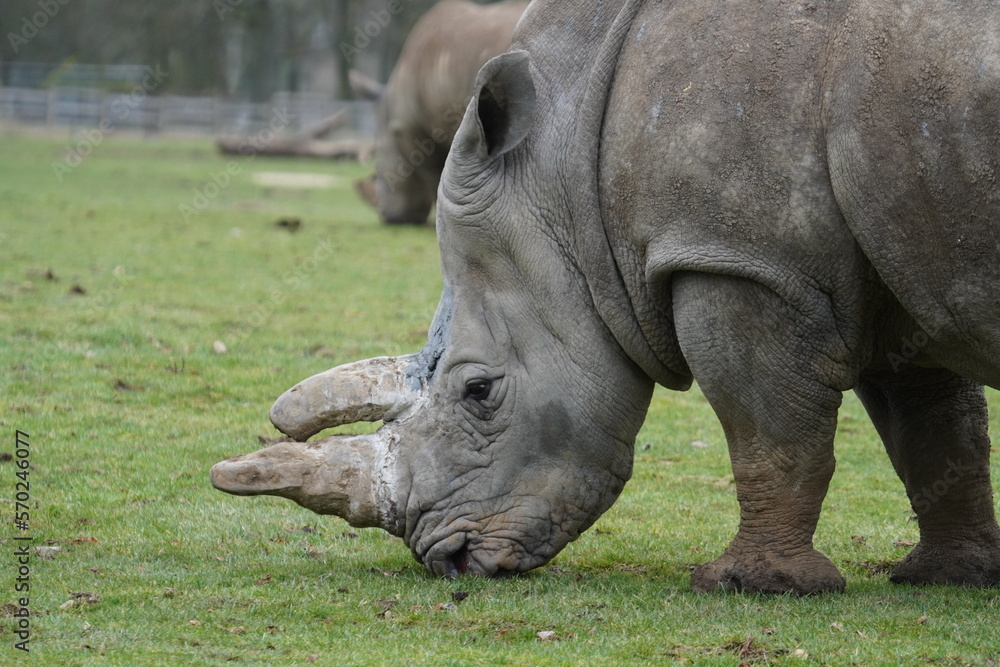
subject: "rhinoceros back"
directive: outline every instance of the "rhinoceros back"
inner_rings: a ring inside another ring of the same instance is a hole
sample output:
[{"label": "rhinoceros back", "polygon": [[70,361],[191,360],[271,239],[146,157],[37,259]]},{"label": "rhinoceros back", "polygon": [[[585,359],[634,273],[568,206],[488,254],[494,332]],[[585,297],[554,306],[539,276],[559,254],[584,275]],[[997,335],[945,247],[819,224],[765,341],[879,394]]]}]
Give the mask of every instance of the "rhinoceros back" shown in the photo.
[{"label": "rhinoceros back", "polygon": [[1000,172],[1000,6],[996,3],[856,3],[840,26],[831,47],[827,118],[831,176],[838,202],[856,239],[884,282],[924,331],[942,348],[943,362],[962,373],[995,386],[1000,382]]},{"label": "rhinoceros back", "polygon": [[440,143],[450,144],[470,97],[477,72],[485,60],[508,49],[512,31],[527,3],[508,1],[485,7],[459,0],[447,0],[434,6],[414,27],[405,45],[388,86],[395,111],[393,116],[396,123],[435,138]]}]

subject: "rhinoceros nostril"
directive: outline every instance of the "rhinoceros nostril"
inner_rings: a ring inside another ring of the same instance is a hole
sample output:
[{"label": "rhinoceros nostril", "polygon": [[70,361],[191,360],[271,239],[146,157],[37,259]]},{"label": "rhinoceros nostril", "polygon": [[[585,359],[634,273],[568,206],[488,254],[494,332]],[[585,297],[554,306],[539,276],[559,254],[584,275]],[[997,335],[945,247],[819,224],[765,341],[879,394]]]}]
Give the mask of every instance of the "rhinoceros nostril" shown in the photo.
[{"label": "rhinoceros nostril", "polygon": [[455,570],[461,575],[468,573],[470,560],[468,548],[464,546],[456,552],[450,557]]}]

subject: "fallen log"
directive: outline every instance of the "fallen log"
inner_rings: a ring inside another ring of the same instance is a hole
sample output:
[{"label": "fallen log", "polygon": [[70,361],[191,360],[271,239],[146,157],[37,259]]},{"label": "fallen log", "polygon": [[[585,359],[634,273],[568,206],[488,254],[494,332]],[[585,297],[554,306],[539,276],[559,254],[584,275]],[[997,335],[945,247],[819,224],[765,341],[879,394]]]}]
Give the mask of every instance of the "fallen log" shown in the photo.
[{"label": "fallen log", "polygon": [[277,135],[265,142],[256,137],[225,135],[218,137],[216,141],[217,148],[222,155],[289,157],[307,157],[329,159],[351,159],[364,162],[371,158],[373,148],[372,141],[352,138],[331,140],[321,138],[344,122],[347,110],[342,110],[319,122],[295,133],[283,136]]}]

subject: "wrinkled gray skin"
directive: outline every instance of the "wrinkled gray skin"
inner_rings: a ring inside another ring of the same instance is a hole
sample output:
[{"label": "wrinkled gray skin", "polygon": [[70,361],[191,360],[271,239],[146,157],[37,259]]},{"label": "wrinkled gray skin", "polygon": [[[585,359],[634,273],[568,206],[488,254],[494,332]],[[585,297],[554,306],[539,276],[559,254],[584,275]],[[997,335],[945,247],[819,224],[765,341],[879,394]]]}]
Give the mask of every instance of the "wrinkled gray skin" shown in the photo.
[{"label": "wrinkled gray skin", "polygon": [[[356,509],[332,508],[357,525],[377,524],[404,539],[417,559],[438,575],[515,573],[542,565],[595,520],[615,499],[630,474],[633,439],[643,419],[654,382],[684,390],[696,379],[722,422],[729,443],[741,513],[738,533],[722,557],[694,571],[694,589],[809,593],[843,589],[845,580],[811,542],[834,465],[833,442],[842,391],[859,393],[917,512],[921,541],[894,570],[894,582],[1000,585],[1000,534],[992,506],[984,383],[1000,388],[1000,188],[1000,6],[995,3],[785,2],[536,2],[525,14],[512,51],[484,66],[441,182],[438,224],[446,289],[425,350],[410,357],[364,361],[308,380],[283,395],[271,410],[274,424],[300,441],[337,423],[383,418],[386,424],[363,445],[340,436],[217,465],[212,478],[225,491],[232,477],[281,469],[284,478],[234,490],[291,496],[303,504],[344,487],[334,467],[371,469],[350,491]],[[312,477],[297,467],[313,447],[329,460]]]},{"label": "wrinkled gray skin", "polygon": [[351,82],[356,94],[377,101],[376,171],[373,201],[383,222],[391,224],[425,224],[433,205],[446,156],[472,94],[477,73],[485,62],[509,48],[514,27],[528,3],[510,1],[484,6],[462,1],[446,0],[435,5],[415,25],[407,39],[388,83],[383,87],[352,70]]}]

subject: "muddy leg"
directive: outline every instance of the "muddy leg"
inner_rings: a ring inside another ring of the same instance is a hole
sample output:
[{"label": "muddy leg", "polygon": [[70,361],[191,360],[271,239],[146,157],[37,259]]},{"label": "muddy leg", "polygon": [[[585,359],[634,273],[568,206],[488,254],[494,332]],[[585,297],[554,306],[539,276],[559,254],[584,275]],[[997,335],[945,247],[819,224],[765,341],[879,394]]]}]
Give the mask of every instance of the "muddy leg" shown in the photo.
[{"label": "muddy leg", "polygon": [[835,465],[833,447],[837,412],[843,394],[835,386],[848,386],[851,382],[843,365],[836,363],[828,327],[821,320],[812,325],[774,293],[750,281],[700,274],[681,274],[674,279],[675,317],[682,350],[696,380],[723,424],[733,466],[741,515],[738,534],[720,558],[695,570],[691,586],[700,592],[721,589],[768,593],[795,592],[801,594],[843,590],[845,581],[830,560],[813,548],[813,534]]},{"label": "muddy leg", "polygon": [[913,370],[905,373],[866,379],[856,389],[881,436],[897,473],[902,480],[919,523],[920,542],[894,570],[890,580],[917,584],[938,583],[977,586],[1000,586],[1000,532],[994,515],[989,465],[990,448],[986,400],[981,386],[943,370]]}]

